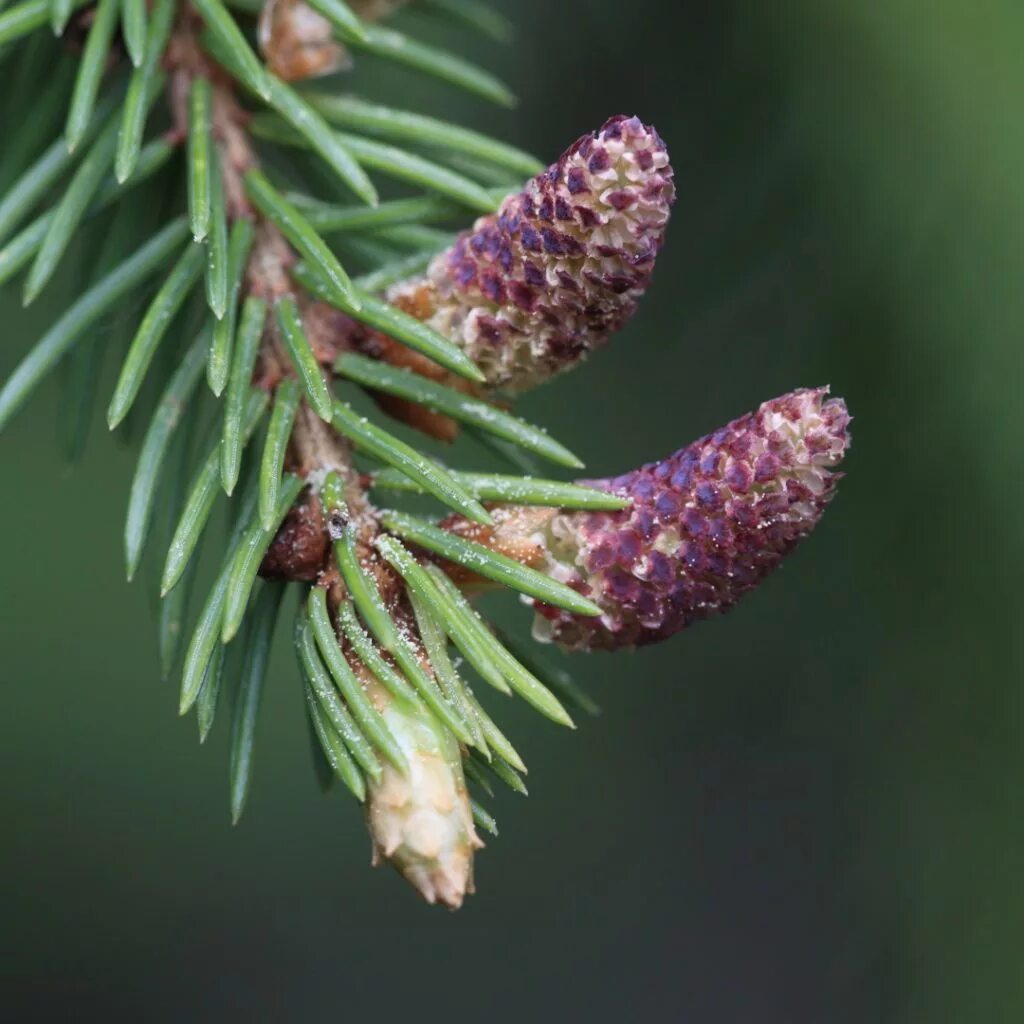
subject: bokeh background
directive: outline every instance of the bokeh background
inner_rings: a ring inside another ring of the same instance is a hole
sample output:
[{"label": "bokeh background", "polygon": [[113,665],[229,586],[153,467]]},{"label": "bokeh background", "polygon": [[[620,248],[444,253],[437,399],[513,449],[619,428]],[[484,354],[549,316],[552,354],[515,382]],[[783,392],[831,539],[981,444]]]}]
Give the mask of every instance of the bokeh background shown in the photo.
[{"label": "bokeh background", "polygon": [[[95,424],[84,460],[69,470],[57,453],[58,388],[51,383],[0,438],[3,463],[0,709],[0,1002],[13,1019],[208,1021],[406,1019],[664,1019],[706,1022],[1013,1022],[1024,1016],[1024,769],[1021,652],[1021,332],[1024,325],[1024,9],[1015,2],[784,0],[775,4],[506,0],[521,37],[507,49],[419,18],[414,25],[496,68],[520,93],[518,110],[498,113],[417,78],[360,67],[360,81],[380,96],[483,126],[550,157],[613,112],[637,113],[658,126],[672,152],[680,195],[653,287],[633,324],[590,364],[523,403],[602,475],[657,457],[792,386],[830,383],[856,415],[848,475],[818,531],[772,580],[731,614],[637,655],[583,658],[576,666],[605,709],[570,736],[512,704],[501,717],[531,765],[529,800],[500,793],[492,805],[503,832],[478,859],[479,893],[455,916],[423,906],[389,870],[370,871],[368,841],[354,805],[313,785],[295,669],[283,625],[259,732],[255,788],[242,824],[228,824],[225,722],[200,749],[193,721],[176,718],[174,685],[158,682],[152,602],[142,584],[122,581],[119,533],[134,454]],[[9,371],[53,308],[24,316],[10,287],[0,294],[0,370]],[[525,610],[498,602],[505,621],[524,624]]]}]

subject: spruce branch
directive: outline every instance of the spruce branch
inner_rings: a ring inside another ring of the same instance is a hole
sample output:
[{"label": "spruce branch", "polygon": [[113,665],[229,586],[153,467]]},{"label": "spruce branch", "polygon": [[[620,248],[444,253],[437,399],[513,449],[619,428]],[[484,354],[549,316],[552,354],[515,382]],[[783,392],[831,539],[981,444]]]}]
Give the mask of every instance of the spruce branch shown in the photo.
[{"label": "spruce branch", "polygon": [[[423,112],[380,105],[351,95],[341,74],[365,55],[412,69],[491,103],[513,104],[511,90],[477,63],[381,24],[403,4],[387,0],[24,0],[0,12],[0,58],[17,62],[18,82],[32,84],[58,59],[34,116],[3,124],[6,163],[0,175],[0,286],[24,273],[23,300],[33,302],[84,253],[79,240],[111,206],[120,213],[92,276],[0,387],[0,431],[59,362],[72,359],[83,388],[95,380],[104,349],[88,332],[119,305],[144,308],[120,367],[106,417],[112,430],[149,413],[129,496],[124,538],[127,576],[137,576],[159,506],[170,505],[169,545],[162,558],[158,636],[161,674],[168,677],[181,655],[180,711],[195,714],[203,741],[232,690],[229,808],[238,823],[258,772],[256,735],[275,624],[286,589],[299,596],[293,639],[318,777],[325,788],[336,776],[365,808],[376,860],[388,860],[427,900],[456,908],[472,890],[479,829],[497,836],[497,825],[468,787],[492,796],[496,780],[524,796],[526,764],[473,689],[518,697],[553,723],[574,728],[571,711],[596,712],[595,702],[564,668],[497,630],[472,601],[485,588],[511,588],[535,609],[534,635],[572,651],[652,643],[736,602],[814,527],[832,496],[848,441],[846,408],[823,389],[792,392],[663,460],[610,480],[568,482],[526,473],[474,473],[455,446],[451,465],[406,439],[411,431],[454,446],[463,431],[517,465],[582,469],[580,457],[513,410],[515,396],[577,366],[627,324],[650,283],[675,193],[667,149],[655,130],[635,117],[616,116],[578,139],[550,166],[500,140]],[[510,26],[479,0],[419,0],[426,13],[458,30],[506,41]],[[227,503],[232,523],[210,588],[197,609],[189,606],[216,503]],[[400,507],[408,493],[434,500],[438,516],[414,515]],[[211,419],[216,427],[205,443],[191,443],[194,425]],[[84,390],[67,403],[76,424],[88,405]],[[380,179],[401,193],[379,199]],[[398,426],[362,410],[371,403]]]}]

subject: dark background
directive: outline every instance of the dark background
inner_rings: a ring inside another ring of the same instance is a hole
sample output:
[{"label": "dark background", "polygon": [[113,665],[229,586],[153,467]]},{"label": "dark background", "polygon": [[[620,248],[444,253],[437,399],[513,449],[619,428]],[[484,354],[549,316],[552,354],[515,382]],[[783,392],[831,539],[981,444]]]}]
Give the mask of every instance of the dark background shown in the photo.
[{"label": "dark background", "polygon": [[[96,429],[83,463],[67,470],[54,445],[57,388],[48,386],[3,436],[0,765],[0,1002],[16,1019],[239,1020],[654,1018],[706,1022],[1018,1021],[1024,1012],[1022,787],[1020,345],[1024,263],[1024,16],[1018,3],[807,0],[773,3],[504,3],[522,31],[512,48],[427,29],[505,75],[522,97],[516,112],[497,112],[408,74],[393,76],[374,94],[479,125],[550,157],[613,112],[636,113],[658,126],[672,153],[680,195],[652,288],[633,324],[589,365],[523,403],[600,476],[661,455],[790,387],[830,383],[856,416],[846,478],[820,528],[779,574],[734,612],[652,650],[577,663],[606,712],[567,735],[513,704],[500,718],[531,764],[529,800],[499,794],[492,805],[503,832],[478,859],[479,893],[456,915],[423,906],[390,870],[371,871],[366,833],[353,804],[312,784],[294,663],[282,628],[261,723],[254,795],[239,827],[228,824],[224,722],[200,749],[193,722],[175,717],[175,686],[158,684],[151,601],[121,577],[120,533],[133,452]],[[9,371],[52,310],[24,316],[10,287],[0,295],[0,370]],[[507,619],[523,623],[527,614],[508,602]]]}]

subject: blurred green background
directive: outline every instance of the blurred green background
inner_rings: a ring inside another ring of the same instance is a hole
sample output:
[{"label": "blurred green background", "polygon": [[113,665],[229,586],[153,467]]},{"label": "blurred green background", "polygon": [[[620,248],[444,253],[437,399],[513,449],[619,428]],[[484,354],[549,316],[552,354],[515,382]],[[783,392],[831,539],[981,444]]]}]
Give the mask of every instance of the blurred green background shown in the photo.
[{"label": "blurred green background", "polygon": [[[228,824],[224,721],[200,749],[193,721],[176,718],[174,687],[157,681],[153,606],[141,584],[122,581],[120,535],[133,451],[95,429],[83,462],[66,469],[54,444],[58,389],[50,383],[0,439],[4,469],[0,787],[0,1000],[13,1018],[202,1021],[409,1019],[666,1019],[707,1022],[1018,1022],[1024,1014],[1024,870],[1021,632],[1021,331],[1024,324],[1024,11],[1018,3],[790,0],[773,4],[507,1],[521,38],[509,49],[414,21],[504,75],[522,96],[518,110],[498,113],[410,75],[391,75],[375,94],[482,126],[549,157],[613,112],[636,113],[658,126],[672,153],[680,195],[652,289],[632,325],[589,365],[522,403],[603,476],[661,455],[792,386],[830,383],[856,416],[847,477],[818,531],[773,579],[732,614],[636,655],[582,658],[576,667],[606,709],[570,736],[512,704],[500,718],[531,764],[529,800],[499,794],[492,807],[503,831],[478,858],[478,892],[456,916],[423,906],[390,870],[369,870],[369,843],[354,805],[313,785],[295,669],[282,628],[260,727],[254,794],[240,826]],[[52,310],[24,316],[10,287],[0,295],[0,370],[8,373]],[[505,619],[523,624],[526,612],[507,601]],[[359,81],[382,78],[368,63]]]}]

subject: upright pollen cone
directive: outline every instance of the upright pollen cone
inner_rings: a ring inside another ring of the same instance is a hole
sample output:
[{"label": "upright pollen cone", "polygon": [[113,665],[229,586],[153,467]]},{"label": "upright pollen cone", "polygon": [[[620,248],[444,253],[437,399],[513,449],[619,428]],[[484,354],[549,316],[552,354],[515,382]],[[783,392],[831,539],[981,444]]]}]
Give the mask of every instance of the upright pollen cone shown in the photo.
[{"label": "upright pollen cone", "polygon": [[475,831],[457,740],[424,709],[413,708],[394,699],[366,673],[360,673],[361,679],[409,763],[408,773],[402,774],[392,765],[385,763],[380,781],[368,780],[367,820],[374,847],[374,863],[385,858],[415,887],[429,904],[439,903],[458,910],[467,894],[473,892],[473,862],[475,850],[483,846]]},{"label": "upright pollen cone", "polygon": [[762,581],[819,521],[841,475],[834,472],[849,445],[849,415],[842,399],[827,399],[828,388],[798,390],[773,400],[663,460],[610,480],[588,481],[590,485],[632,498],[632,506],[619,512],[557,514],[548,521],[543,529],[544,571],[584,593],[604,610],[600,618],[585,618],[537,603],[534,633],[538,640],[552,640],[569,649],[612,649],[658,642],[700,619],[725,610]]},{"label": "upright pollen cone", "polygon": [[629,320],[648,285],[675,193],[667,152],[657,133],[636,118],[619,115],[608,120],[599,131],[581,137],[548,170],[529,181],[523,191],[504,200],[498,213],[483,217],[448,250],[435,257],[424,276],[392,286],[386,297],[460,346],[479,366],[491,387],[508,392],[523,391],[576,364]]}]

